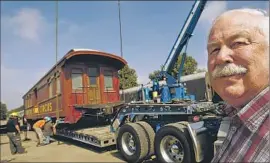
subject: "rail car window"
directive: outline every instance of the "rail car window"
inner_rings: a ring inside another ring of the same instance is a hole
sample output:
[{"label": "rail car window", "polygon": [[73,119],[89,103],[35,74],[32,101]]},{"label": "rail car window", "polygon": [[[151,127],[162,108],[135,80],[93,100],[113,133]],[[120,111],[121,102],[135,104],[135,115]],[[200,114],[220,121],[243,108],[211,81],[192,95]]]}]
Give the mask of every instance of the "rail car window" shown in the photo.
[{"label": "rail car window", "polygon": [[30,106],[30,96],[28,96],[27,101],[28,109]]},{"label": "rail car window", "polygon": [[61,87],[60,83],[60,79],[59,76],[56,80],[57,90],[56,89],[56,94],[61,93]]},{"label": "rail car window", "polygon": [[49,84],[49,98],[53,97],[53,82],[52,80]]},{"label": "rail car window", "polygon": [[105,91],[109,90],[113,90],[113,71],[107,70],[106,70],[104,72],[104,83]]},{"label": "rail car window", "polygon": [[38,92],[37,94],[38,91],[36,87],[34,90],[35,100],[36,103],[38,99]]},{"label": "rail car window", "polygon": [[30,108],[32,105],[32,101],[31,94],[29,94],[28,104]]},{"label": "rail car window", "polygon": [[29,102],[28,97],[28,96],[26,96],[25,103],[27,109],[29,107],[28,100]]},{"label": "rail car window", "polygon": [[72,75],[71,73],[72,83],[72,89],[75,90],[75,89],[77,90],[81,90],[83,85],[83,81],[82,74],[83,74],[82,69],[72,69]]},{"label": "rail car window", "polygon": [[90,85],[97,85],[97,79],[98,73],[98,69],[94,67],[89,67],[88,70],[89,84]]}]

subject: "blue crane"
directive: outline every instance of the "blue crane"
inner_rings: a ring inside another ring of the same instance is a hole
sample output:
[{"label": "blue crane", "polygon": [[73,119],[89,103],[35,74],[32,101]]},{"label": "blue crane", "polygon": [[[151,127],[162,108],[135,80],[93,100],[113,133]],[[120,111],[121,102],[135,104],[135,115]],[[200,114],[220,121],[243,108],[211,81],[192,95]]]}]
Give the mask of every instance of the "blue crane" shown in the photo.
[{"label": "blue crane", "polygon": [[185,61],[186,57],[186,52],[183,53],[181,62],[177,77],[176,78],[171,75],[171,73],[177,61],[178,57],[180,54],[185,45],[187,46],[188,42],[191,37],[197,23],[203,11],[206,4],[207,0],[196,0],[192,7],[192,8],[174,44],[165,63],[162,68],[162,70],[159,75],[158,75],[156,80],[153,81],[153,91],[157,93],[159,89],[159,85],[157,81],[166,78],[166,80],[167,86],[164,86],[162,92],[164,96],[169,97],[161,99],[162,102],[167,102],[171,100],[172,99],[177,99],[181,100],[186,99],[195,99],[195,95],[188,95],[186,94],[184,86],[180,83],[180,80],[184,66]]}]

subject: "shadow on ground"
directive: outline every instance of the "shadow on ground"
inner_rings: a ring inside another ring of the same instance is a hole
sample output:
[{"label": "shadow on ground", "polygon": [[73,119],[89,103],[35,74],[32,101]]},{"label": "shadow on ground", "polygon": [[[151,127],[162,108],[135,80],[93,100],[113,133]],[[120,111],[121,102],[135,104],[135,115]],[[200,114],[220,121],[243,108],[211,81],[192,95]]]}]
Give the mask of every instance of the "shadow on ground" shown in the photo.
[{"label": "shadow on ground", "polygon": [[[54,138],[58,143],[58,145],[66,144],[67,145],[74,145],[78,147],[83,148],[87,150],[90,150],[98,153],[102,153],[110,151],[112,152],[110,153],[112,156],[117,158],[125,162],[124,158],[121,155],[117,150],[115,145],[103,148],[99,148],[91,145],[80,142],[70,139],[59,136],[55,136]],[[156,159],[148,159],[150,160],[146,160],[142,163],[157,163]]]},{"label": "shadow on ground", "polygon": [[9,142],[1,142],[0,145],[9,144]]},{"label": "shadow on ground", "polygon": [[54,138],[58,143],[58,145],[64,144],[69,145],[75,145],[75,146],[83,148],[89,150],[99,153],[103,153],[109,151],[117,149],[115,145],[103,148],[96,147],[88,144],[77,141],[67,138],[66,138],[59,136],[55,136]]},{"label": "shadow on ground", "polygon": [[16,159],[14,158],[7,160],[1,160],[0,163],[7,163],[12,161]]},{"label": "shadow on ground", "polygon": [[[120,159],[124,161],[124,159],[118,151],[113,152],[111,154],[112,156]],[[156,159],[154,158],[155,159],[144,160],[143,163],[157,163]]]}]

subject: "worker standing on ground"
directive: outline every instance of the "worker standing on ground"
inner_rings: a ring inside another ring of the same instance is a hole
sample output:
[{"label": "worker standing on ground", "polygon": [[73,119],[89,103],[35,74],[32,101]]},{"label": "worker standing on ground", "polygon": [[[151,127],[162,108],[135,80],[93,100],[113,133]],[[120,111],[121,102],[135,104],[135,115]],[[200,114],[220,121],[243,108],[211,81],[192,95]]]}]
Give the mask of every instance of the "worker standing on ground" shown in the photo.
[{"label": "worker standing on ground", "polygon": [[9,139],[11,153],[14,155],[14,154],[19,153],[19,154],[26,153],[26,152],[22,146],[21,142],[20,131],[21,133],[18,121],[18,115],[16,113],[12,113],[6,125],[7,127],[6,126],[7,131],[7,135]]},{"label": "worker standing on ground", "polygon": [[215,20],[209,34],[207,49],[208,51],[208,69],[212,86],[215,91],[228,105],[224,111],[231,120],[231,124],[225,140],[213,158],[212,162],[270,162],[269,158],[269,111],[270,107],[269,100],[270,96],[269,85],[269,17],[262,11],[251,9],[239,9],[225,12]]},{"label": "worker standing on ground", "polygon": [[54,133],[55,134],[54,130],[55,132],[54,126],[52,122],[52,119],[50,117],[46,117],[44,118],[46,122],[47,123],[45,123],[43,132],[45,139],[44,138],[44,143],[45,145],[50,143],[51,137]]},{"label": "worker standing on ground", "polygon": [[43,119],[42,119],[38,121],[33,125],[33,128],[36,134],[37,140],[38,141],[36,146],[43,145],[44,145],[43,143],[44,139],[45,139],[43,134],[42,129],[45,124],[46,121]]}]

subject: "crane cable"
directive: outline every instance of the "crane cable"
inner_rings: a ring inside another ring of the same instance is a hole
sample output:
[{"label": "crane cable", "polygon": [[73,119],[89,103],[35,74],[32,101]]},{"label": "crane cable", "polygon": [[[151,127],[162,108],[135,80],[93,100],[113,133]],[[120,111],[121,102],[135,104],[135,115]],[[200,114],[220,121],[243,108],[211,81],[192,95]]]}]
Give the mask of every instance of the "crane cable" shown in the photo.
[{"label": "crane cable", "polygon": [[121,57],[123,58],[122,42],[122,34],[121,19],[121,11],[120,4],[120,0],[118,0],[118,17],[119,21],[120,33],[120,45]]}]

